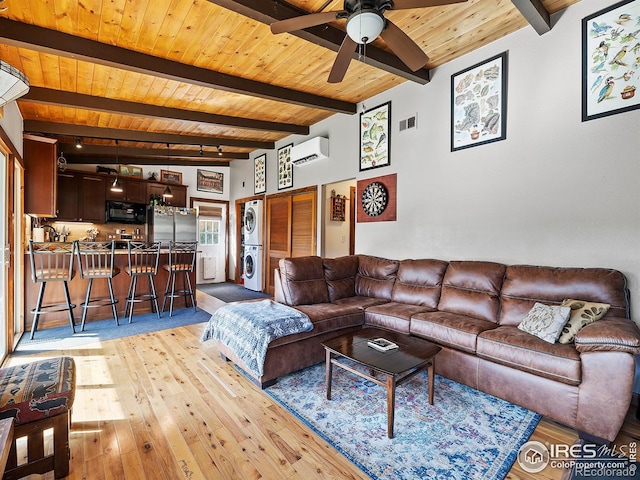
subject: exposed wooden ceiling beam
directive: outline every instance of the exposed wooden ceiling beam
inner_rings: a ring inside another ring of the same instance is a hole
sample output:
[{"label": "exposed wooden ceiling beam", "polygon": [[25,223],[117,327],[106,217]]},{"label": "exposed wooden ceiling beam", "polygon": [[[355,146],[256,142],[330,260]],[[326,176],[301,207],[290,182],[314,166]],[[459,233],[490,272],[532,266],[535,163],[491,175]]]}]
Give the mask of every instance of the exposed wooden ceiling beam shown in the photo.
[{"label": "exposed wooden ceiling beam", "polygon": [[331,111],[351,114],[356,112],[356,104],[264,83],[169,60],[114,46],[38,26],[0,18],[0,43],[50,54],[172,80],[230,92]]},{"label": "exposed wooden ceiling beam", "polygon": [[518,9],[522,15],[531,25],[539,35],[546,33],[551,30],[551,24],[550,15],[540,0],[512,0],[512,2]]},{"label": "exposed wooden ceiling beam", "polygon": [[[125,157],[119,157],[119,163],[123,164],[146,165],[175,166],[197,166],[201,167],[214,166],[229,166],[229,160],[216,161],[212,159],[199,160],[191,159],[172,158],[169,165],[166,161],[159,161],[156,159],[147,158]],[[75,155],[68,155],[64,154],[68,164],[99,164],[116,165],[115,157],[111,156],[95,156],[87,157]]]},{"label": "exposed wooden ceiling beam", "polygon": [[39,87],[31,87],[28,93],[19,99],[22,101],[31,101],[36,103],[66,107],[79,108],[111,113],[166,119],[174,119],[228,126],[261,131],[273,131],[309,135],[309,126],[280,123],[220,115],[201,112],[139,103],[119,100]]},{"label": "exposed wooden ceiling beam", "polygon": [[249,159],[249,153],[233,152],[225,152],[224,149],[221,153],[210,151],[203,151],[202,155],[198,150],[190,150],[171,148],[134,148],[118,146],[102,145],[92,145],[84,144],[80,150],[75,145],[66,143],[58,143],[58,151],[65,152],[65,156],[70,155],[76,157],[96,156],[131,157],[141,158],[160,159],[162,164],[167,158],[174,158],[191,159],[203,161],[219,160],[226,161],[233,159]]},{"label": "exposed wooden ceiling beam", "polygon": [[[243,15],[254,20],[267,24],[310,13],[279,0],[207,0],[210,2],[232,11]],[[403,78],[422,84],[428,83],[430,79],[429,70],[423,68],[414,73],[396,56],[372,45],[367,45],[365,63]],[[290,33],[293,35],[337,52],[341,45],[346,32],[326,24]],[[354,52],[353,59],[360,60],[359,56]]]},{"label": "exposed wooden ceiling beam", "polygon": [[275,149],[275,142],[233,139],[216,137],[181,135],[117,129],[80,125],[66,124],[33,120],[24,120],[24,132],[54,135],[64,135],[88,138],[96,138],[140,142],[194,145],[219,146],[259,149]]}]

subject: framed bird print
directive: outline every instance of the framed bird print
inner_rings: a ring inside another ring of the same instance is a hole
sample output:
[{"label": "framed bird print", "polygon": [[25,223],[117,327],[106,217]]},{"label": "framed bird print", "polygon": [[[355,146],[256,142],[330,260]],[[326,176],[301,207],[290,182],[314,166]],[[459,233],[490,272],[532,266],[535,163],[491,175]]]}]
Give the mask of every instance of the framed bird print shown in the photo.
[{"label": "framed bird print", "polygon": [[291,158],[291,150],[294,144],[290,144],[279,149],[278,150],[278,190],[293,187],[293,166]]},{"label": "framed bird print", "polygon": [[640,85],[640,0],[624,0],[584,18],[582,22],[582,122],[640,108],[640,93],[635,92]]},{"label": "framed bird print", "polygon": [[254,159],[254,194],[266,193],[266,154],[262,154]]},{"label": "framed bird print", "polygon": [[361,113],[360,116],[360,161],[359,170],[362,171],[390,165],[390,142],[391,102],[387,102],[372,109]]},{"label": "framed bird print", "polygon": [[459,150],[506,139],[506,109],[507,87],[507,52],[503,53],[472,66],[458,73],[451,76],[451,152]]}]

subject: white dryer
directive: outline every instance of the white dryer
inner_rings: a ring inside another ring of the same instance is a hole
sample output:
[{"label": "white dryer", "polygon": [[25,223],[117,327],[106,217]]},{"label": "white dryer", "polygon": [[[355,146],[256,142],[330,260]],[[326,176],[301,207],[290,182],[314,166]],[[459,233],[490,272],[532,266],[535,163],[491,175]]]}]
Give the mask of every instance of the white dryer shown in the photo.
[{"label": "white dryer", "polygon": [[245,204],[244,219],[244,245],[262,245],[262,238],[263,230],[262,226],[263,218],[263,200],[253,200]]},{"label": "white dryer", "polygon": [[244,287],[251,290],[258,291],[262,291],[262,255],[263,251],[262,246],[254,245],[245,245],[244,268]]}]

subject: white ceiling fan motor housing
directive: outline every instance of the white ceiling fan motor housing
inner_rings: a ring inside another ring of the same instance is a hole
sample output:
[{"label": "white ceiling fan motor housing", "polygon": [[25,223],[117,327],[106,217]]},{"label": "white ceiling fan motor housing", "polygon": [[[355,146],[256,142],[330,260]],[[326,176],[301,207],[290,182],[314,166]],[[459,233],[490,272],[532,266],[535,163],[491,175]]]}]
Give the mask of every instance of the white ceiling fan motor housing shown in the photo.
[{"label": "white ceiling fan motor housing", "polygon": [[370,11],[365,11],[356,13],[348,19],[346,27],[347,33],[352,40],[359,44],[368,44],[377,38],[383,30],[385,25],[385,19],[381,14]]}]

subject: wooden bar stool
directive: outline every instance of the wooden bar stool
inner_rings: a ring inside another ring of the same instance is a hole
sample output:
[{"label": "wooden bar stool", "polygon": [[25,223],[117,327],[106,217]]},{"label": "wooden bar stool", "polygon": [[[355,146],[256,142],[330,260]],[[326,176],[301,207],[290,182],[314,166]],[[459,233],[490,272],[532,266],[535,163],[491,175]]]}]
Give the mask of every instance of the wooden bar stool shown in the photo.
[{"label": "wooden bar stool", "polygon": [[[40,287],[36,307],[29,312],[34,314],[33,322],[29,339],[33,339],[36,330],[40,315],[67,310],[72,331],[75,334],[75,323],[72,309],[76,307],[71,301],[67,282],[71,281],[75,275],[74,268],[74,252],[75,244],[71,242],[35,242],[29,240],[29,249],[33,283],[40,283]],[[66,299],[65,303],[42,305],[47,282],[62,282]]]},{"label": "wooden bar stool", "polygon": [[[193,308],[196,310],[196,305],[190,277],[190,273],[194,271],[197,242],[170,242],[169,247],[169,265],[163,265],[163,269],[169,273],[164,294],[162,312],[164,312],[166,301],[170,298],[170,317],[172,316],[174,301],[175,298],[183,296],[185,300],[185,308],[188,307],[188,297],[190,297]],[[176,276],[181,273],[183,276],[183,289],[175,291]],[[170,284],[172,289],[169,294]]]},{"label": "wooden bar stool", "polygon": [[[76,244],[76,251],[78,260],[79,270],[81,278],[89,280],[85,300],[81,305],[83,309],[81,325],[81,331],[84,331],[87,312],[88,308],[96,308],[110,305],[117,325],[119,326],[118,316],[116,308],[118,301],[114,296],[112,282],[112,278],[116,276],[120,273],[120,269],[114,266],[114,259],[115,241],[105,242],[82,242],[78,241]],[[91,291],[94,279],[106,279],[109,291],[109,297],[90,299]]]},{"label": "wooden bar stool", "polygon": [[[159,260],[160,246],[160,242],[149,243],[137,242],[128,242],[128,266],[124,269],[131,278],[126,301],[125,310],[125,316],[129,316],[129,323],[132,323],[132,319],[134,304],[139,302],[148,301],[151,303],[151,310],[156,312],[160,319],[160,310],[158,306],[157,297],[153,278],[157,273]],[[148,283],[148,293],[136,295],[137,278],[141,276],[146,276]]]}]

